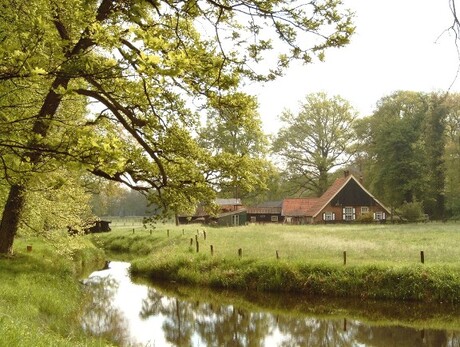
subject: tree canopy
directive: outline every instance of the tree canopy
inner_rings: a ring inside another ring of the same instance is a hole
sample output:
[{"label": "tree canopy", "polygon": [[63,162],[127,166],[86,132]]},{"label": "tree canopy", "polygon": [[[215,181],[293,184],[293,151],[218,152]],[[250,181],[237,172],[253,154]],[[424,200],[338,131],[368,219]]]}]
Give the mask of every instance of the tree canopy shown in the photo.
[{"label": "tree canopy", "polygon": [[290,111],[285,111],[279,119],[286,125],[279,130],[273,144],[274,152],[281,157],[291,181],[297,182],[297,190],[320,196],[328,187],[328,174],[335,168],[339,168],[348,162],[351,157],[352,146],[355,141],[355,136],[352,126],[357,115],[349,103],[339,96],[329,97],[324,93],[308,94],[301,105],[299,114],[294,114]]},{"label": "tree canopy", "polygon": [[[352,15],[338,0],[327,0],[309,2],[276,0],[266,1],[219,1],[85,0],[1,0],[0,29],[0,111],[0,127],[5,130],[0,140],[3,178],[10,184],[0,227],[0,253],[11,253],[14,236],[24,207],[27,188],[31,174],[74,162],[96,175],[126,184],[134,189],[149,192],[149,200],[167,210],[176,211],[213,196],[215,185],[233,175],[227,171],[241,160],[235,156],[225,163],[197,141],[196,129],[200,121],[200,115],[205,109],[218,117],[226,114],[219,111],[233,104],[243,108],[254,107],[251,100],[238,92],[243,80],[265,81],[277,78],[293,59],[300,59],[307,63],[316,57],[323,60],[325,48],[345,46],[353,32]],[[239,176],[249,175],[258,168],[249,161]]]}]

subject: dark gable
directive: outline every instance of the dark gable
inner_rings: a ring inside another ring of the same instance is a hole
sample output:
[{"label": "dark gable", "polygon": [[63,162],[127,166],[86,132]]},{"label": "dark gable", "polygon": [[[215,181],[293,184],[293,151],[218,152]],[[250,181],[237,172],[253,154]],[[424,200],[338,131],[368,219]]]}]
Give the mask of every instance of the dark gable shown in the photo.
[{"label": "dark gable", "polygon": [[372,197],[364,190],[363,190],[355,180],[351,179],[329,203],[333,206],[373,206],[377,204]]}]

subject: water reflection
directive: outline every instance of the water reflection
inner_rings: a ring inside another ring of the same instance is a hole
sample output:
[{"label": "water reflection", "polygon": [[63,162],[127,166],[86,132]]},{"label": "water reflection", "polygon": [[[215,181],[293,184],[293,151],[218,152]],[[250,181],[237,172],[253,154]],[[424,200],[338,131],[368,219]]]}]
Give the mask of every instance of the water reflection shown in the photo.
[{"label": "water reflection", "polygon": [[[83,326],[89,333],[110,338],[118,344],[124,346],[262,346],[403,346],[460,346],[460,329],[450,315],[444,316],[422,305],[408,305],[412,309],[406,311],[407,326],[390,325],[391,320],[382,321],[378,324],[364,323],[362,319],[340,318],[341,308],[340,304],[317,300],[313,303],[291,295],[273,295],[274,303],[269,304],[269,295],[265,294],[256,298],[253,293],[246,293],[251,299],[232,293],[218,293],[202,289],[177,287],[156,287],[131,283],[128,273],[128,263],[112,262],[109,269],[93,273],[85,282],[92,294],[92,298],[82,322]],[[436,325],[440,323],[444,317],[454,328],[447,330],[409,327],[421,313],[423,316],[428,309],[435,319],[428,321]],[[450,312],[457,313],[454,309],[450,308]],[[317,312],[314,316],[310,310]],[[390,306],[384,309],[391,311]],[[394,317],[400,321],[402,317]]]}]

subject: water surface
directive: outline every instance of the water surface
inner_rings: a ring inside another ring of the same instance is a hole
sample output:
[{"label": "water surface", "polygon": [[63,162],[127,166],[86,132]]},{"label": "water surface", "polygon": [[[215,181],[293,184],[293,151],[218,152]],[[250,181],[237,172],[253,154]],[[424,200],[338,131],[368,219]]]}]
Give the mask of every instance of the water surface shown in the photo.
[{"label": "water surface", "polygon": [[161,285],[132,283],[128,273],[129,263],[111,261],[109,269],[92,273],[85,283],[93,298],[86,309],[82,324],[88,333],[106,337],[123,346],[274,346],[460,346],[460,312],[457,307],[437,305],[429,306],[425,304],[339,300],[307,298],[290,294],[240,293],[179,286],[174,284]]}]

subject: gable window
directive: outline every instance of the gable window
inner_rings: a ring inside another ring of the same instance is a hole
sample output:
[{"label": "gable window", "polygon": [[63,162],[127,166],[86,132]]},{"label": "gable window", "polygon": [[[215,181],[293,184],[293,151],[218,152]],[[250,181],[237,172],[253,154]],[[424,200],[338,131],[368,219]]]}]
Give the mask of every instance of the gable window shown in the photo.
[{"label": "gable window", "polygon": [[374,220],[384,220],[386,217],[384,212],[378,211],[380,212],[375,212],[374,215]]},{"label": "gable window", "polygon": [[323,215],[323,220],[326,221],[331,221],[335,220],[335,213],[331,212],[324,212]]},{"label": "gable window", "polygon": [[350,221],[355,220],[355,208],[353,207],[344,207],[343,210],[343,220]]},{"label": "gable window", "polygon": [[369,212],[369,207],[367,206],[362,206],[361,209],[361,215],[365,214]]},{"label": "gable window", "polygon": [[272,215],[271,217],[271,221],[274,222],[278,222],[278,216],[276,215]]}]

